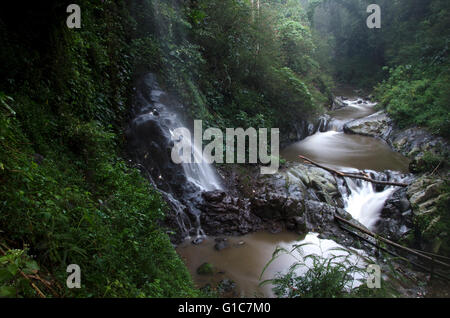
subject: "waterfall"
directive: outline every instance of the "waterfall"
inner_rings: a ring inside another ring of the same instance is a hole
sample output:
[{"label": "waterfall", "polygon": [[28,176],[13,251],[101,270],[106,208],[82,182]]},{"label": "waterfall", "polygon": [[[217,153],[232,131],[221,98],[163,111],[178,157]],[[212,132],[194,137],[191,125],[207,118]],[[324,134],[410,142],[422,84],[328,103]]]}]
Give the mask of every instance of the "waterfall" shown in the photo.
[{"label": "waterfall", "polygon": [[373,230],[379,218],[380,213],[387,199],[395,192],[396,188],[391,186],[387,187],[381,192],[376,192],[374,185],[370,182],[359,180],[358,181],[350,178],[345,178],[349,190],[348,194],[344,195],[345,210],[352,215],[352,217],[368,228]]},{"label": "waterfall", "polygon": [[[203,163],[188,163],[176,164],[172,161],[171,152],[175,143],[173,132],[176,128],[187,127],[183,115],[186,111],[184,106],[160,88],[154,74],[147,74],[138,82],[135,95],[133,119],[127,130],[128,146],[128,151],[137,167],[144,173],[150,181],[161,193],[172,209],[171,217],[173,226],[178,227],[181,235],[188,237],[192,235],[200,236],[204,235],[200,222],[201,213],[197,207],[202,202],[201,192],[223,189],[216,172],[211,164]],[[194,158],[201,158],[203,152],[190,139],[189,141]]]},{"label": "waterfall", "polygon": [[[190,182],[194,184],[198,187],[203,191],[211,191],[215,190],[222,189],[222,187],[217,177],[217,175],[211,164],[203,163],[197,163],[194,162],[190,163],[184,163],[182,164],[184,172],[187,178]],[[188,142],[192,150],[192,158],[202,158],[202,150],[197,147],[190,139]]]}]

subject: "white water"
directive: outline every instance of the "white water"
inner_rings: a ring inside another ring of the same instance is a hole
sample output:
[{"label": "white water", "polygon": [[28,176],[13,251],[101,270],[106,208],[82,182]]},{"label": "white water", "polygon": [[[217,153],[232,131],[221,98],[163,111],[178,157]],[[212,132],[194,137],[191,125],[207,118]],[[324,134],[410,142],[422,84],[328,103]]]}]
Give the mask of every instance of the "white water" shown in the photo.
[{"label": "white water", "polygon": [[350,178],[345,178],[350,192],[344,199],[345,205],[345,210],[352,215],[352,217],[373,231],[375,225],[379,218],[382,209],[387,199],[395,192],[396,188],[394,187],[386,187],[386,189],[381,192],[376,192],[372,183],[362,180],[359,186],[356,181]]},{"label": "white water", "polygon": [[[187,180],[195,185],[202,191],[211,191],[215,190],[222,189],[222,187],[214,168],[213,168],[211,164],[205,163],[202,159],[202,150],[197,147],[195,143],[193,143],[190,139],[186,141],[188,145],[192,152],[191,157],[192,159],[200,159],[198,164],[194,160],[190,163],[182,163],[183,170]],[[183,126],[181,122],[175,114],[172,117],[172,123],[170,131],[172,141],[176,142],[180,142],[179,136],[175,136],[173,132],[176,128],[182,128]]]},{"label": "white water", "polygon": [[[215,171],[210,164],[204,163],[196,163],[183,163],[183,168],[186,176],[188,180],[196,185],[203,191],[211,191],[219,189],[222,189],[221,185],[218,179]],[[193,154],[193,158],[201,158],[202,154],[201,150],[196,147],[191,141],[189,141]]]},{"label": "white water", "polygon": [[[340,263],[346,266],[354,266],[361,269],[367,267],[367,260],[371,260],[364,251],[343,246],[332,240],[324,239],[320,239],[318,233],[311,232],[307,234],[303,240],[297,242],[286,244],[281,244],[279,245],[289,251],[294,250],[291,255],[296,261],[300,260],[304,262],[305,267],[299,267],[296,271],[297,275],[302,275],[306,273],[306,270],[313,267],[313,260],[310,258],[305,259],[305,256],[310,255],[316,255],[324,259],[330,259],[335,257],[331,264],[336,264]],[[347,288],[352,289],[361,285],[364,277],[362,272],[356,271],[352,271],[353,280]],[[302,247],[295,248],[300,245]]]}]

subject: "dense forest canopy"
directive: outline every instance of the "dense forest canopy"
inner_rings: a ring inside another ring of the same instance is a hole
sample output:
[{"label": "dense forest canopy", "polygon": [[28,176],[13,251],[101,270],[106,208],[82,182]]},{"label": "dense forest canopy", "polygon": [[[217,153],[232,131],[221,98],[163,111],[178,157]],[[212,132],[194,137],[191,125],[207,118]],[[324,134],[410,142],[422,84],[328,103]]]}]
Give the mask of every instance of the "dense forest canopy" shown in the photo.
[{"label": "dense forest canopy", "polygon": [[[370,29],[364,26],[368,14],[365,9],[372,1],[354,0],[316,0],[310,2],[309,16],[314,27],[314,33],[319,39],[322,59],[318,61],[327,66],[337,82],[347,82],[371,89],[377,85],[376,93],[382,104],[401,126],[418,125],[428,126],[434,133],[448,136],[449,132],[449,67],[448,54],[450,34],[450,2],[437,0],[387,1],[376,2],[381,8],[381,29]],[[332,52],[331,56],[326,54]]]},{"label": "dense forest canopy", "polygon": [[[41,270],[58,280],[65,281],[67,264],[77,263],[91,273],[80,290],[63,289],[55,293],[60,296],[165,297],[200,296],[181,260],[176,254],[162,224],[167,207],[159,194],[125,159],[123,129],[129,119],[134,81],[145,73],[152,72],[158,75],[165,89],[174,94],[186,105],[191,119],[203,119],[205,127],[280,127],[282,133],[300,121],[314,120],[331,106],[335,85],[348,84],[373,92],[380,103],[401,127],[422,126],[439,136],[450,137],[449,107],[450,77],[448,55],[450,35],[450,2],[446,0],[378,0],[382,13],[382,29],[369,29],[366,25],[368,0],[146,0],[96,1],[78,0],[82,13],[82,29],[66,28],[67,1],[39,1],[27,6],[15,1],[8,9],[0,10],[0,189],[0,251],[0,266],[13,264],[22,270]],[[0,274],[0,296],[36,296],[35,292],[15,270]]]}]

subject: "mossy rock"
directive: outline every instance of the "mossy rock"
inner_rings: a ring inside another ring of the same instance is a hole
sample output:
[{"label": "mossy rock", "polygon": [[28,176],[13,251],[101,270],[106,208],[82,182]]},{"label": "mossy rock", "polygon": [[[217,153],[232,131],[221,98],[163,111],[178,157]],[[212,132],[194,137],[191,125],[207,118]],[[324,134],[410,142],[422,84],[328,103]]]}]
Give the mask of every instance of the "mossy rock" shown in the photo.
[{"label": "mossy rock", "polygon": [[197,274],[202,275],[213,275],[214,273],[214,267],[212,264],[208,263],[205,262],[197,268]]}]

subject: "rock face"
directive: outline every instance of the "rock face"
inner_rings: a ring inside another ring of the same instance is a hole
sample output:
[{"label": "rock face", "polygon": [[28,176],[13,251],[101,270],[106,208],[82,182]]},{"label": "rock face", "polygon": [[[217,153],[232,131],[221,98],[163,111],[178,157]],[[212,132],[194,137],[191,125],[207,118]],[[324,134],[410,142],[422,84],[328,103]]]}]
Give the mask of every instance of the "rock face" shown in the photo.
[{"label": "rock face", "polygon": [[[407,188],[406,192],[412,207],[413,215],[412,215],[416,229],[415,237],[422,249],[430,250],[436,253],[450,255],[450,233],[447,232],[450,225],[448,219],[448,211],[450,204],[450,193],[442,190],[446,181],[441,177],[427,175],[423,175],[416,180]],[[445,179],[449,179],[448,173]]]},{"label": "rock face", "polygon": [[328,130],[330,123],[332,119],[328,114],[324,114],[317,119],[314,123],[309,122],[305,120],[297,122],[290,124],[285,127],[280,127],[280,134],[281,138],[280,143],[281,149],[295,142],[305,139],[305,138],[314,134],[317,132],[324,132]]},{"label": "rock face", "polygon": [[394,241],[398,241],[406,237],[406,235],[410,233],[413,227],[413,219],[412,208],[407,196],[407,192],[406,188],[401,188],[395,192],[386,202],[382,211],[381,210],[380,219],[376,225],[376,232],[384,237]]},{"label": "rock face", "polygon": [[264,229],[276,234],[284,228],[302,234],[311,231],[318,231],[325,235],[336,237],[343,234],[337,227],[333,217],[337,214],[347,219],[351,219],[350,215],[343,210],[343,199],[339,190],[340,186],[333,175],[322,169],[309,165],[297,163],[293,163],[273,175],[256,175],[246,190],[245,197],[251,199],[242,199],[221,191],[207,192],[203,194],[203,205],[198,208],[202,211],[201,218],[202,226],[206,233],[213,235],[230,235],[243,234]]},{"label": "rock face", "polygon": [[348,133],[357,134],[373,137],[380,138],[386,141],[390,135],[392,131],[392,121],[383,110],[367,117],[355,120],[345,124],[344,127],[344,132]]},{"label": "rock face", "polygon": [[231,195],[219,190],[208,192],[202,193],[203,199],[200,204],[199,209],[202,211],[201,216],[201,222],[203,230],[210,235],[236,235],[245,234],[263,229],[264,229],[262,220],[251,212],[250,204],[249,200],[231,196]]},{"label": "rock face", "polygon": [[344,97],[338,96],[334,98],[331,110],[337,110],[348,106]]},{"label": "rock face", "polygon": [[449,145],[445,138],[434,136],[425,130],[418,128],[409,128],[411,129],[399,130],[397,129],[393,131],[388,140],[393,149],[401,153],[411,159],[410,170],[414,172],[418,170],[423,164],[424,157],[426,153],[439,156],[448,155],[449,149]]},{"label": "rock face", "polygon": [[422,215],[426,214],[431,215],[437,210],[436,203],[442,199],[445,194],[441,194],[439,190],[440,186],[444,183],[444,180],[434,177],[424,175],[418,179],[408,187],[407,194],[411,203],[414,207],[414,215]]}]

